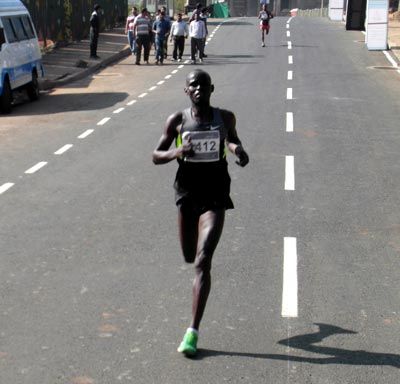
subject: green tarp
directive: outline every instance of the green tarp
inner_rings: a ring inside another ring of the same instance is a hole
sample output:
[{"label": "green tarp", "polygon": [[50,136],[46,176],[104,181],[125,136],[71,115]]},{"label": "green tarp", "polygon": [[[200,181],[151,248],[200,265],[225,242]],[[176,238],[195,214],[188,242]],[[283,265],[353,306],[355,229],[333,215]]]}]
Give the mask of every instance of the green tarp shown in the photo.
[{"label": "green tarp", "polygon": [[227,3],[215,3],[211,6],[213,7],[212,17],[215,18],[228,18],[229,16],[229,8]]}]

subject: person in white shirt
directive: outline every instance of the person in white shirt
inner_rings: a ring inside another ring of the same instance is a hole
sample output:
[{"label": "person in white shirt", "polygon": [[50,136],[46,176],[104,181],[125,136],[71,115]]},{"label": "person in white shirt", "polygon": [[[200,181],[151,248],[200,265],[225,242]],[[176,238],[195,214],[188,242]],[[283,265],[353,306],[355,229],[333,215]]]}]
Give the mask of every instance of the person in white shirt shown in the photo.
[{"label": "person in white shirt", "polygon": [[170,41],[174,41],[173,57],[172,61],[182,61],[183,51],[184,53],[185,38],[187,38],[189,33],[188,26],[186,22],[182,20],[182,13],[178,13],[177,21],[173,22],[171,29],[171,36]]},{"label": "person in white shirt", "polygon": [[189,34],[191,38],[191,63],[194,64],[196,63],[196,57],[197,49],[199,52],[199,61],[203,63],[204,51],[204,40],[206,36],[206,30],[204,22],[200,19],[200,14],[196,13],[194,20],[190,22],[189,29]]},{"label": "person in white shirt", "polygon": [[134,55],[136,51],[136,45],[134,31],[134,27],[133,29],[135,19],[138,14],[137,8],[133,6],[131,14],[127,17],[125,29],[125,33],[127,34],[128,41],[131,49],[132,55]]}]

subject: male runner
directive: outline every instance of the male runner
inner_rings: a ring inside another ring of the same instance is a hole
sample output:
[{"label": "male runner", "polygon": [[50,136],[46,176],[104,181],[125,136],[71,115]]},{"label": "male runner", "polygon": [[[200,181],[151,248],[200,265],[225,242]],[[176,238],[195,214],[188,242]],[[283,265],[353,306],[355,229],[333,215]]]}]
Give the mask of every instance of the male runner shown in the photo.
[{"label": "male runner", "polygon": [[[199,328],[211,286],[211,278],[210,274],[213,255],[223,230],[225,210],[234,208],[230,195],[230,179],[225,147],[238,157],[237,164],[243,167],[249,162],[249,158],[243,147],[237,134],[235,116],[232,112],[212,107],[209,100],[214,89],[210,75],[201,69],[189,73],[186,79],[185,92],[191,100],[191,107],[168,116],[162,135],[156,148],[153,153],[153,163],[158,164],[165,164],[177,158],[179,165],[174,185],[176,203],[178,207],[178,221],[180,242],[185,262],[194,263],[195,275],[193,286],[192,321],[181,342],[177,351],[189,356],[196,354]],[[170,148],[175,140],[176,147]]]},{"label": "male runner", "polygon": [[274,17],[272,13],[267,9],[267,5],[263,4],[260,12],[258,17],[260,20],[260,28],[262,36],[262,47],[265,47],[265,34],[267,34],[268,35],[270,28],[269,20],[273,18]]}]

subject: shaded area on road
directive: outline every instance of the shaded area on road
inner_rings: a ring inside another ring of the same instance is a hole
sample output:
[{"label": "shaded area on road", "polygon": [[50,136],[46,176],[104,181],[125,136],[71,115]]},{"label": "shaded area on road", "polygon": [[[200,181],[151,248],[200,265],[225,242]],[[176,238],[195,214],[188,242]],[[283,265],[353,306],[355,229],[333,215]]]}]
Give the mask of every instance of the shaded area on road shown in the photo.
[{"label": "shaded area on road", "polygon": [[85,93],[49,94],[45,94],[41,96],[40,104],[38,108],[21,109],[19,107],[32,105],[30,104],[26,104],[23,99],[15,104],[13,110],[13,116],[23,115],[43,115],[66,112],[69,111],[85,111],[90,110],[97,111],[104,108],[108,108],[128,98],[130,94],[123,92],[97,92],[93,93]]},{"label": "shaded area on road", "polygon": [[400,355],[385,353],[370,352],[362,350],[350,350],[339,348],[320,346],[315,345],[330,336],[340,334],[357,334],[357,332],[351,330],[347,330],[333,325],[319,323],[315,323],[319,328],[319,332],[295,336],[278,341],[278,343],[287,347],[299,349],[316,354],[327,355],[332,357],[307,357],[282,354],[267,354],[240,352],[223,351],[204,349],[199,349],[198,354],[194,360],[200,360],[211,357],[220,356],[235,356],[259,359],[274,360],[280,360],[325,365],[329,364],[350,365],[381,366],[391,366],[396,368],[400,368]]}]

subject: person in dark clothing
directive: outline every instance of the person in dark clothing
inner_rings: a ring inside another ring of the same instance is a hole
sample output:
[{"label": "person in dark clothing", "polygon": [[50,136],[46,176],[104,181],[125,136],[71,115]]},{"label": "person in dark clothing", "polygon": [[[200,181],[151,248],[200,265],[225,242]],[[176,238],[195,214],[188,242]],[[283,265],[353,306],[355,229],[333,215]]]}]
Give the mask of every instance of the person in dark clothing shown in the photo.
[{"label": "person in dark clothing", "polygon": [[96,4],[94,6],[94,10],[90,18],[90,58],[97,59],[100,57],[97,54],[97,49],[99,33],[100,27],[99,12],[101,8],[100,5]]},{"label": "person in dark clothing", "polygon": [[[248,164],[249,158],[241,143],[237,133],[235,115],[230,111],[212,107],[209,101],[214,88],[209,74],[204,71],[196,70],[189,73],[186,79],[185,92],[191,101],[191,107],[173,114],[167,119],[162,135],[156,148],[153,153],[153,163],[164,164],[177,159],[179,166],[174,184],[176,204],[178,208],[178,221],[180,242],[184,258],[187,263],[193,263],[195,268],[195,276],[193,288],[192,321],[177,351],[192,357],[197,351],[198,331],[211,287],[211,268],[213,254],[218,244],[224,226],[225,210],[234,208],[230,195],[230,177],[228,172],[227,151],[231,151],[237,158],[236,164],[243,167]],[[176,147],[170,148],[175,141]]]}]

